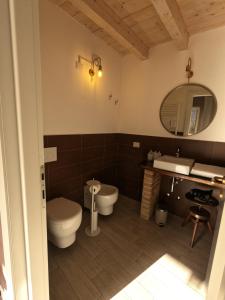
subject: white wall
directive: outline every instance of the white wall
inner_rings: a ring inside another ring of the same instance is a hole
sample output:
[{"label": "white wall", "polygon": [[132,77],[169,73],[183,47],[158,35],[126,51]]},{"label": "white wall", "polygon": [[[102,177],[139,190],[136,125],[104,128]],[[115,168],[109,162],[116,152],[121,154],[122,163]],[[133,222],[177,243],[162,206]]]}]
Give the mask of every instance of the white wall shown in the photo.
[{"label": "white wall", "polygon": [[[121,67],[121,57],[112,48],[107,46],[103,41],[93,35],[85,27],[81,25],[68,15],[60,8],[46,0],[40,0],[40,26],[42,65],[43,107],[44,113],[44,134],[64,134],[87,133],[102,133],[115,132],[117,127],[118,106],[114,105],[114,100],[120,99]],[[79,54],[90,58],[93,53],[101,56],[104,73],[103,77],[92,82],[88,73],[89,65],[84,63],[84,65],[78,69],[74,66]],[[111,101],[107,98],[111,92],[114,98]]]},{"label": "white wall", "polygon": [[212,124],[205,131],[189,138],[193,139],[217,141],[221,141],[225,142],[225,62],[225,27],[218,29],[192,36],[190,40],[190,46],[188,51],[177,51],[173,43],[169,43],[158,46],[150,50],[150,58],[145,61],[141,61],[132,55],[127,56],[123,59],[122,78],[122,86],[120,106],[120,115],[118,127],[119,132],[125,133],[140,134],[167,137],[174,137],[165,131],[160,122],[159,115],[159,110],[162,100],[171,89],[178,85],[186,82],[185,69],[189,55],[193,60],[193,64],[194,76],[191,81],[202,84],[210,88],[216,95],[218,102],[218,108],[216,116]]},{"label": "white wall", "polygon": [[[200,83],[210,88],[216,95],[218,102],[218,111],[212,124],[201,133],[189,138],[195,139],[217,141],[225,141],[225,90],[224,86],[225,58],[225,27],[196,35],[191,37],[189,51],[178,51],[172,42],[155,47],[150,50],[150,59],[141,61],[133,55],[129,55],[123,58],[101,40],[93,35],[82,25],[77,22],[61,9],[47,0],[40,0],[41,47],[42,61],[44,124],[44,134],[63,134],[117,132],[168,137],[174,137],[165,131],[160,122],[159,115],[160,104],[167,93],[176,86],[187,81],[185,74],[185,68],[189,55],[193,60],[194,75],[192,82]],[[88,73],[89,65],[84,63],[82,67],[76,68],[75,64],[78,54],[89,57],[94,53],[100,55],[103,60],[104,75],[101,79],[97,78],[91,83]],[[108,97],[112,93],[114,98],[110,101]],[[113,103],[119,98],[119,106]]]}]

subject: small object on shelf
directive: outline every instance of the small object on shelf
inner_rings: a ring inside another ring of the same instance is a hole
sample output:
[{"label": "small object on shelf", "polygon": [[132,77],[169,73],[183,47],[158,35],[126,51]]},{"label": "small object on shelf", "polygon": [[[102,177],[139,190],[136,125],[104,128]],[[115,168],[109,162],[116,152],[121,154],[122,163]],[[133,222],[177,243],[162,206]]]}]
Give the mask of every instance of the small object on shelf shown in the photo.
[{"label": "small object on shelf", "polygon": [[200,205],[205,205],[216,206],[219,204],[217,199],[211,194],[213,194],[213,190],[203,190],[195,188],[193,189],[191,189],[191,191],[185,194],[186,198],[199,204]]},{"label": "small object on shelf", "polygon": [[153,156],[153,158],[154,160],[160,157],[162,156],[160,155],[162,155],[160,151],[154,151]]},{"label": "small object on shelf", "polygon": [[221,177],[219,176],[215,176],[212,181],[215,182],[222,183],[220,184],[225,184],[225,176]]},{"label": "small object on shelf", "polygon": [[147,155],[148,162],[149,161],[153,161],[154,157],[154,152],[151,150],[150,150]]}]

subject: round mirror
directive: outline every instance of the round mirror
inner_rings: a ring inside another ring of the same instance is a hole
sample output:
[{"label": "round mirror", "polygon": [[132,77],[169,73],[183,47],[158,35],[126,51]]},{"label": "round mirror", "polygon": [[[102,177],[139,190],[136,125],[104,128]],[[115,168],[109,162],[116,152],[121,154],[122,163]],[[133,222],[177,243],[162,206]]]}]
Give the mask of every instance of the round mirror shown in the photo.
[{"label": "round mirror", "polygon": [[215,95],[207,88],[201,85],[197,84],[184,84],[177,87],[170,91],[163,101],[161,105],[160,112],[160,116],[161,122],[165,129],[171,133],[175,135],[184,136],[189,136],[198,133],[206,128],[212,121],[216,113],[217,103]]}]

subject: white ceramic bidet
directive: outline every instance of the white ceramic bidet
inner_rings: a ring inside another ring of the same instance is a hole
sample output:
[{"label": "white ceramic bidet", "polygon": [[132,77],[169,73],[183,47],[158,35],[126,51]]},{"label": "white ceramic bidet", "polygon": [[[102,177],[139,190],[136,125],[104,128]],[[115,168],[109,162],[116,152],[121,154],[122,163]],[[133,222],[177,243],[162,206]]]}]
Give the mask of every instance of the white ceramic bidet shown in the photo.
[{"label": "white ceramic bidet", "polygon": [[[99,214],[104,215],[109,215],[113,213],[113,206],[116,202],[118,200],[118,196],[119,192],[117,187],[111,185],[101,184],[101,190],[96,194],[95,199],[96,204]],[[85,186],[84,189],[84,205],[85,207],[90,209],[91,205],[91,197],[87,186]]]}]

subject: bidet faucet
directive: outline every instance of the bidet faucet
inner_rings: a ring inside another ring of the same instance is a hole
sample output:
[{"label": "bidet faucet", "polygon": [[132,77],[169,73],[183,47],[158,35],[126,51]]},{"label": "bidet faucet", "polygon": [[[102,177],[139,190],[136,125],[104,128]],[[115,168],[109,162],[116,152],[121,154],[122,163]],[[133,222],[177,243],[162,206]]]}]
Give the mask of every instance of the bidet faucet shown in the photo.
[{"label": "bidet faucet", "polygon": [[176,156],[177,158],[180,157],[180,147],[178,147],[176,152]]}]

